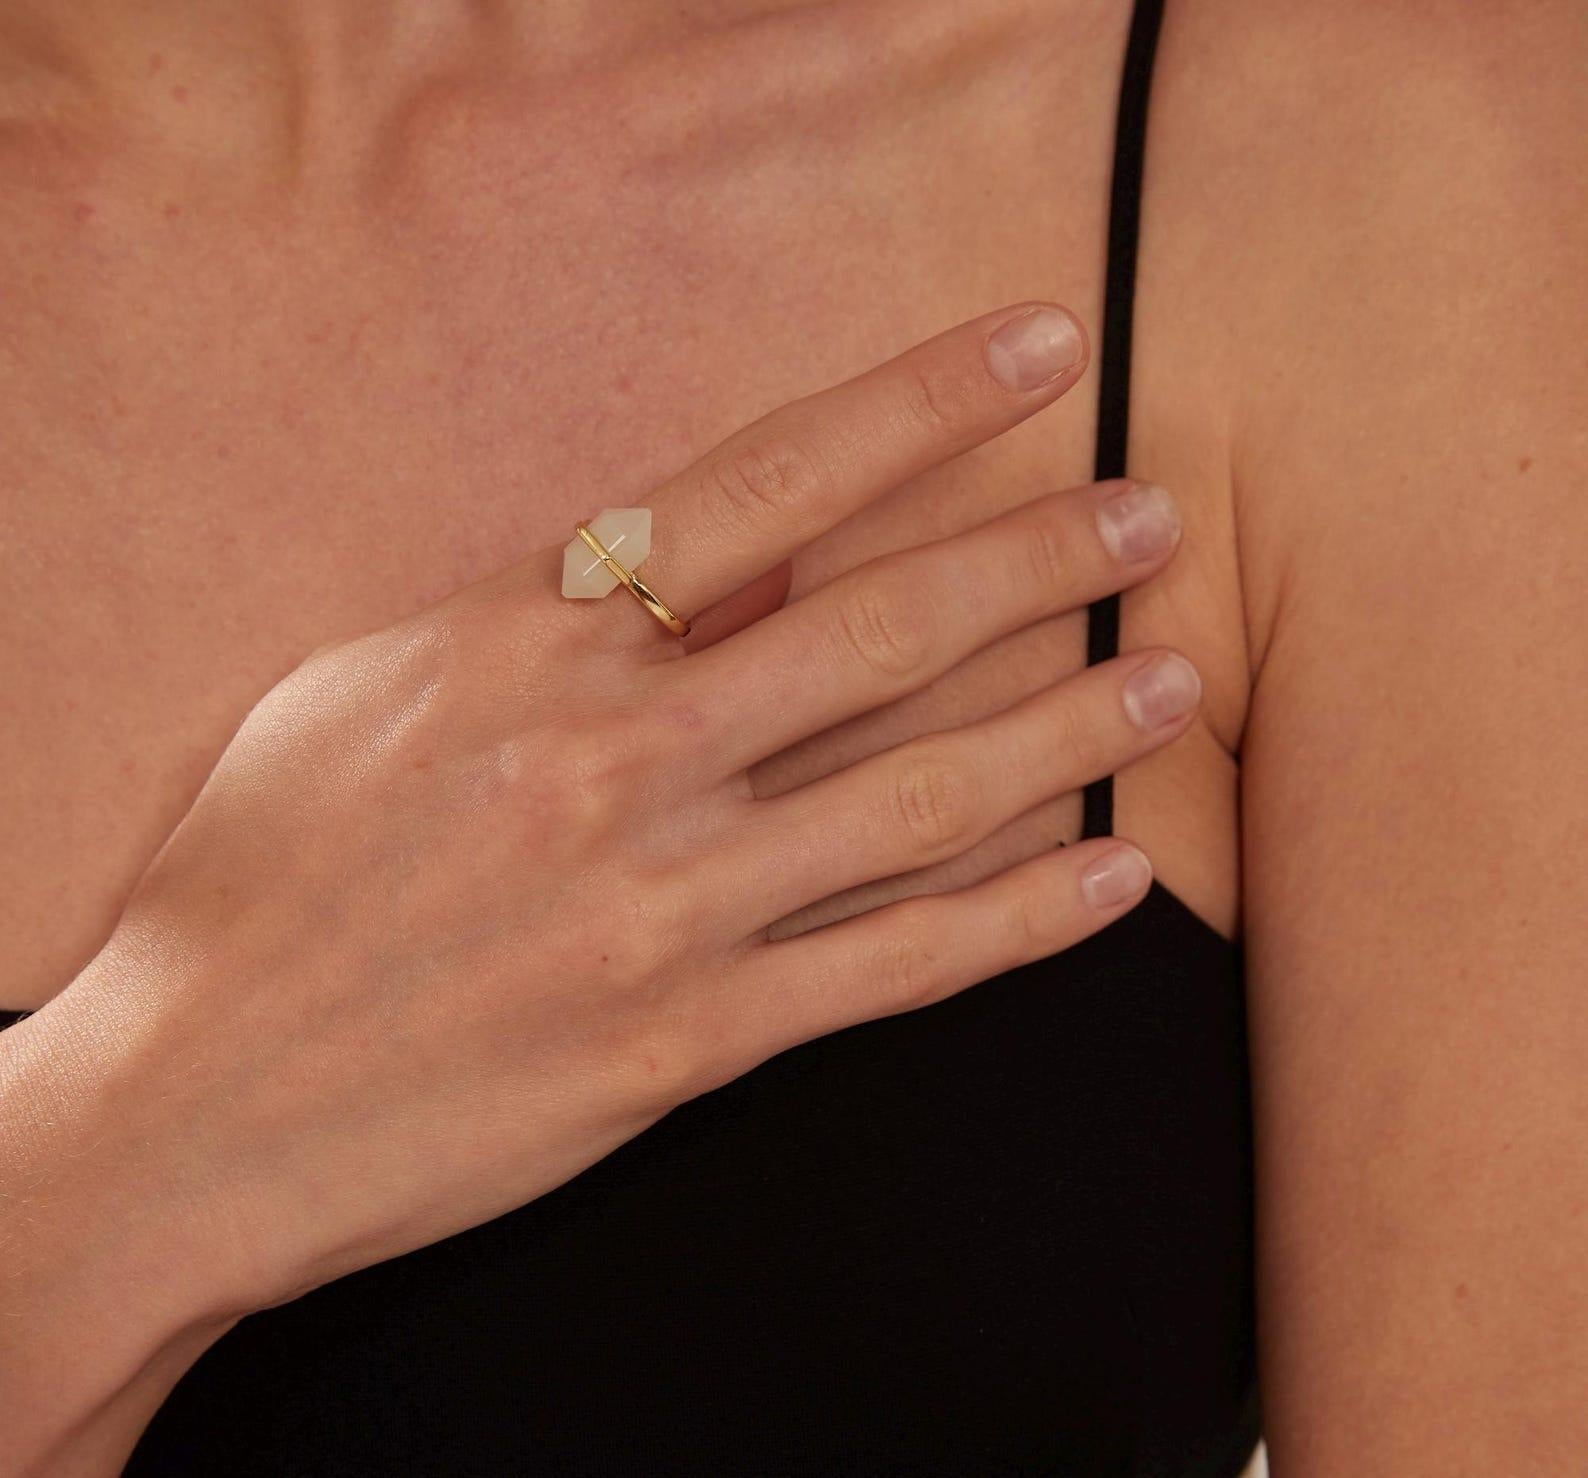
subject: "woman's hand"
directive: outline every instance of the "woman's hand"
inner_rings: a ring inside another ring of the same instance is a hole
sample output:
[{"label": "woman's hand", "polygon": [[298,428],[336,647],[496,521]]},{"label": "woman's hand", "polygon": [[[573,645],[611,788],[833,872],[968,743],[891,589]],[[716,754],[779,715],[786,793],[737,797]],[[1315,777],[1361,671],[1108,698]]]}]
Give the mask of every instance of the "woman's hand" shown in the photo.
[{"label": "woman's hand", "polygon": [[[755,799],[746,768],[808,735],[911,692],[1002,635],[1147,578],[1170,556],[1178,529],[1165,495],[1120,482],[1045,496],[962,535],[874,561],[700,650],[687,651],[626,593],[580,602],[560,597],[561,543],[387,630],[319,652],[260,701],[139,887],[107,948],[83,978],[7,1037],[49,1031],[77,1044],[52,1093],[111,1095],[121,1129],[63,1155],[60,1173],[140,1210],[140,1230],[203,1253],[171,1272],[169,1296],[235,1315],[502,1214],[565,1181],[678,1105],[810,1037],[930,1001],[1091,934],[1143,897],[1150,873],[1136,849],[1108,838],[1056,850],[965,891],[910,899],[786,941],[767,942],[767,926],[825,895],[949,857],[1041,801],[1116,769],[1184,731],[1199,694],[1194,671],[1170,652],[1135,653],[1085,671],[986,721],[918,739],[774,800]],[[1004,430],[1065,392],[1082,371],[1085,340],[1066,314],[1027,305],[966,324],[857,379],[784,408],[737,435],[652,495],[655,549],[642,574],[675,609],[691,613],[720,602],[889,487]]]}]

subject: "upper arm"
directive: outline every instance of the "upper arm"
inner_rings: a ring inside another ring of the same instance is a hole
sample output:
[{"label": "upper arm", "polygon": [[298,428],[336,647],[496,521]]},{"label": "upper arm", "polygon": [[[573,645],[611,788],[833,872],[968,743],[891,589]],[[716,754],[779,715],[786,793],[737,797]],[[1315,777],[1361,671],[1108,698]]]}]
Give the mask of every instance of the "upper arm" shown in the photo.
[{"label": "upper arm", "polygon": [[1565,3],[1525,8],[1402,3],[1327,7],[1259,42],[1246,108],[1257,152],[1247,237],[1232,247],[1230,312],[1241,321],[1232,469],[1253,678],[1242,748],[1243,874],[1259,1163],[1259,1288],[1265,1409],[1276,1477],[1578,1471],[1588,1453],[1588,682],[1588,96],[1588,25]]}]

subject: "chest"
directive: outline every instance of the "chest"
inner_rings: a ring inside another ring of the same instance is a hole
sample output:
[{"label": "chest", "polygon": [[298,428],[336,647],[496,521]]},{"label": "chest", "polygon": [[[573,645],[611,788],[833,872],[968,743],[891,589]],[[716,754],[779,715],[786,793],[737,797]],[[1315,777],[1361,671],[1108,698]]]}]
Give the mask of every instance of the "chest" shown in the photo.
[{"label": "chest", "polygon": [[[1056,297],[1098,322],[1120,26],[1076,41],[1034,29],[859,29],[720,36],[701,46],[529,81],[480,66],[409,89],[372,134],[306,155],[292,176],[267,188],[114,150],[32,170],[6,207],[0,414],[0,685],[7,711],[0,737],[0,920],[24,981],[66,978],[93,946],[254,698],[318,643],[386,622],[565,534],[573,519],[607,504],[644,503],[647,489],[746,420],[1001,302]],[[1095,401],[1089,384],[1043,418],[889,497],[797,562],[795,593],[872,554],[971,525],[1027,497],[1089,477]],[[912,708],[769,769],[768,785],[788,784],[901,736],[1003,705],[1033,687],[1028,648],[990,657]],[[1079,663],[1080,628],[1071,620],[1035,637],[1054,660]]]}]

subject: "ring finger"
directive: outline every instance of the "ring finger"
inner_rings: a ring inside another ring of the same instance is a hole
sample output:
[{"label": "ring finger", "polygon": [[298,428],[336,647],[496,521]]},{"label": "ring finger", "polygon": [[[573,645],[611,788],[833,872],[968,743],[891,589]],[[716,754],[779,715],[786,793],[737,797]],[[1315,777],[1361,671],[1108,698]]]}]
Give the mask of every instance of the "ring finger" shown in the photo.
[{"label": "ring finger", "polygon": [[1184,733],[1200,700],[1201,683],[1192,663],[1171,650],[1138,652],[1093,666],[989,719],[907,742],[794,791],[750,804],[750,820],[712,861],[732,876],[760,878],[755,919],[742,919],[743,892],[732,893],[741,924],[757,930],[816,901],[879,878],[915,871],[961,853],[1043,801],[1115,771]]}]

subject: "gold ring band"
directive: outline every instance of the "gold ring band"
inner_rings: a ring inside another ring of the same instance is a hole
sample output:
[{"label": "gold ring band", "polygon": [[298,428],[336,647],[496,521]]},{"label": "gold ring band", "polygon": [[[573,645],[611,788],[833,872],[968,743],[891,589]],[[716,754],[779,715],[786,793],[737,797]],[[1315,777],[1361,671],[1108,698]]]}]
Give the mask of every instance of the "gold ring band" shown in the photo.
[{"label": "gold ring band", "polygon": [[653,616],[674,634],[680,637],[686,636],[691,628],[690,623],[679,616],[633,572],[616,559],[602,544],[582,521],[575,524],[576,534],[604,564],[607,568],[641,603]]}]

